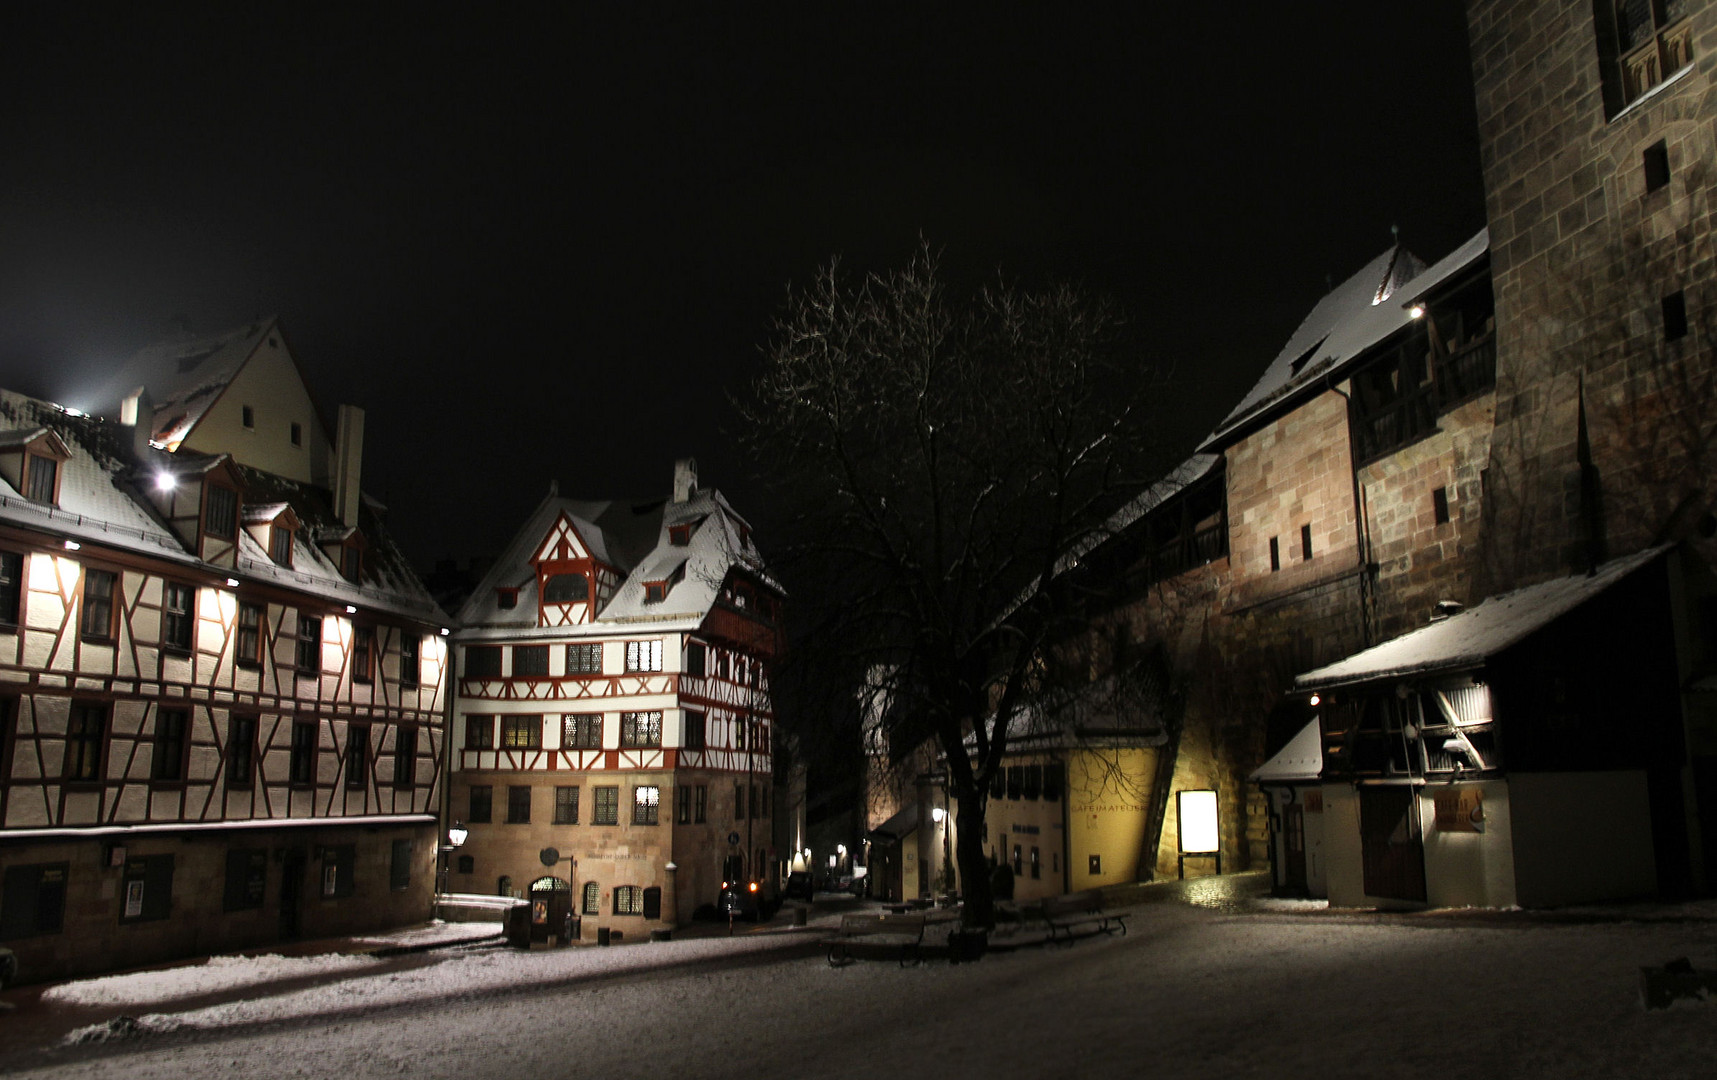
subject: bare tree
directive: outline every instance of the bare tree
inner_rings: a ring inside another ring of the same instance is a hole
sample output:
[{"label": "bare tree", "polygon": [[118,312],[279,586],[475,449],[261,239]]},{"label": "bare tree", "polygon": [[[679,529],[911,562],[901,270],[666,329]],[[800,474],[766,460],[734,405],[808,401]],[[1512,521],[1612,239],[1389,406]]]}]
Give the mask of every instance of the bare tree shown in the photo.
[{"label": "bare tree", "polygon": [[1030,292],[999,282],[956,301],[927,246],[902,270],[850,280],[831,262],[805,290],[792,292],[765,351],[763,372],[740,407],[750,448],[794,502],[788,561],[798,610],[816,609],[799,648],[838,651],[853,670],[884,682],[882,725],[896,758],[934,738],[942,756],[951,795],[958,800],[956,857],[966,894],[965,921],[986,928],[994,922],[983,844],[987,792],[1009,746],[1010,731],[1042,684],[1044,647],[1078,618],[1082,597],[1070,569],[1116,507],[1152,477],[1139,403],[1151,379],[1120,347],[1120,323],[1108,308],[1065,286]]}]

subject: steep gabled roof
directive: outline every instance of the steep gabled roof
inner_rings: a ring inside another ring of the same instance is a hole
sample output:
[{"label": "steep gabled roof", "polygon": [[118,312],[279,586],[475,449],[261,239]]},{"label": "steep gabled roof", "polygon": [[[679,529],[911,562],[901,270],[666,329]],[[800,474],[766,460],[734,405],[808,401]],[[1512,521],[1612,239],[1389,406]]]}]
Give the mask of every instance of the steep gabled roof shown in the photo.
[{"label": "steep gabled roof", "polygon": [[151,442],[172,449],[186,438],[271,333],[277,333],[276,319],[270,317],[240,328],[213,335],[180,338],[147,346],[132,355],[96,396],[95,408],[113,416],[122,401],[140,388],[146,391],[155,410]]},{"label": "steep gabled roof", "polygon": [[1348,364],[1413,321],[1406,305],[1476,263],[1488,250],[1488,229],[1479,232],[1450,254],[1428,268],[1402,246],[1392,246],[1321,299],[1301,323],[1254,386],[1205,441],[1201,449],[1217,449],[1238,430],[1301,390],[1341,374]]}]

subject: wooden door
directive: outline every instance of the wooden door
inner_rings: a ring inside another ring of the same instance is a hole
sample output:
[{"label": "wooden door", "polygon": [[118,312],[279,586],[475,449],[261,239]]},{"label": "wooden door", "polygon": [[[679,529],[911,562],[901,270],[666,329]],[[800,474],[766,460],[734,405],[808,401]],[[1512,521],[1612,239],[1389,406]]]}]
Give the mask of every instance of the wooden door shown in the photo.
[{"label": "wooden door", "polygon": [[1366,894],[1376,897],[1416,901],[1427,899],[1422,839],[1413,788],[1403,785],[1364,786],[1359,789],[1364,887]]}]

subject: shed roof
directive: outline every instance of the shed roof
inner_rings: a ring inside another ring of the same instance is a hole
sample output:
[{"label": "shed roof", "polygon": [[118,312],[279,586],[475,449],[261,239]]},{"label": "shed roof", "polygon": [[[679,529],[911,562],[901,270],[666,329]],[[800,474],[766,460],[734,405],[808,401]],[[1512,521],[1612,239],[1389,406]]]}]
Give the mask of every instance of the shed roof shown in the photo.
[{"label": "shed roof", "polygon": [[1265,784],[1317,780],[1322,772],[1322,740],[1319,722],[1315,719],[1307,724],[1276,754],[1248,776],[1251,781]]}]

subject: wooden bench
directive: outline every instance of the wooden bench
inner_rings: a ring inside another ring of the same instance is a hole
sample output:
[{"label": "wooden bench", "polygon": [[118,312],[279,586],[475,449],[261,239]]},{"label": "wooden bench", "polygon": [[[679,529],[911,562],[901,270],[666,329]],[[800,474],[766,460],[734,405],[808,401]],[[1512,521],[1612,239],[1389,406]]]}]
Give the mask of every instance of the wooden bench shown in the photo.
[{"label": "wooden bench", "polygon": [[901,967],[919,963],[926,918],[921,914],[847,914],[842,916],[838,935],[828,940],[828,961],[831,966],[845,966],[858,958],[854,948],[867,953],[873,951],[897,955]]},{"label": "wooden bench", "polygon": [[1071,942],[1074,938],[1074,930],[1084,927],[1092,927],[1090,933],[1126,934],[1125,915],[1105,912],[1101,893],[1094,889],[1060,896],[1045,898],[1042,902],[1042,917],[1048,929],[1051,941]]}]

